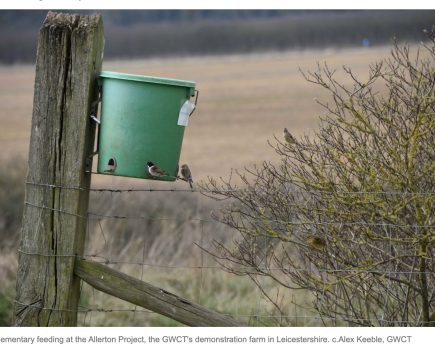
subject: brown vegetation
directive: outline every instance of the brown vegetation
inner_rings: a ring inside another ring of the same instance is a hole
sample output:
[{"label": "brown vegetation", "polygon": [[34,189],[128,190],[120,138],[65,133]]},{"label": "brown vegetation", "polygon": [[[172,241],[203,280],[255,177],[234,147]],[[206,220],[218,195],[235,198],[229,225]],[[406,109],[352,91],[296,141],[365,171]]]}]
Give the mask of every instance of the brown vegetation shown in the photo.
[{"label": "brown vegetation", "polygon": [[326,110],[319,130],[315,135],[292,139],[278,138],[270,144],[280,158],[278,162],[265,161],[261,164],[233,174],[242,184],[229,180],[211,178],[202,188],[220,200],[231,200],[216,217],[222,222],[239,232],[238,239],[231,245],[216,240],[216,249],[211,252],[226,270],[237,275],[249,276],[273,304],[273,295],[262,287],[259,277],[267,277],[288,290],[302,289],[312,294],[314,307],[324,324],[374,326],[432,326],[435,322],[434,220],[435,168],[434,159],[435,137],[435,35],[431,33],[429,43],[413,53],[405,46],[395,45],[389,57],[370,66],[368,77],[361,78],[346,66],[342,70],[353,81],[351,86],[345,85],[329,65],[319,65],[315,71],[303,74],[306,80],[321,87],[331,95],[330,100],[319,102]]}]

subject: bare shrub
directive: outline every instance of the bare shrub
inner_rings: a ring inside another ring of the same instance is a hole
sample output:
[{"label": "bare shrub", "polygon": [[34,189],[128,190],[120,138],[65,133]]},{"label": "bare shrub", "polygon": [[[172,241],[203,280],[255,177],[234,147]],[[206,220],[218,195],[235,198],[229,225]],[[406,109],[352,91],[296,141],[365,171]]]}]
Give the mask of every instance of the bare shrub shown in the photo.
[{"label": "bare shrub", "polygon": [[287,289],[303,289],[310,292],[314,301],[313,308],[326,325],[393,326],[428,326],[435,321],[434,207],[435,181],[435,43],[432,31],[429,44],[423,44],[418,53],[411,55],[409,47],[396,44],[389,57],[371,66],[367,78],[363,80],[355,76],[351,69],[344,67],[344,71],[353,81],[351,88],[337,81],[335,70],[320,64],[316,72],[303,73],[305,79],[327,90],[331,96],[331,102],[321,103],[326,111],[319,131],[313,138],[305,137],[290,143],[277,139],[271,145],[280,157],[280,163],[265,162],[260,166],[233,173],[245,186],[239,187],[232,181],[210,179],[201,187],[215,198],[232,199],[232,204],[222,209],[217,219],[238,231],[240,235],[233,245],[216,241],[212,254],[228,272],[249,276],[273,303],[273,298],[262,286],[261,279],[265,276]]}]

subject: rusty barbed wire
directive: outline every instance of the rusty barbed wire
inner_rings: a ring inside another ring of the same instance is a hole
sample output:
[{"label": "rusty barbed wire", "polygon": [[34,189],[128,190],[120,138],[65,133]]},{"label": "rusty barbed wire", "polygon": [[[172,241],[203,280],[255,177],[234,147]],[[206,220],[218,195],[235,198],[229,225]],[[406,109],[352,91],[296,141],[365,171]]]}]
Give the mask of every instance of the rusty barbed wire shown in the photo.
[{"label": "rusty barbed wire", "polygon": [[[140,188],[119,189],[101,188],[86,188],[75,186],[68,186],[52,184],[36,183],[27,181],[26,184],[29,185],[45,187],[56,189],[65,189],[98,192],[122,193],[141,192],[176,192],[199,193],[217,193],[215,194],[223,193],[246,192],[259,192],[252,189],[248,189],[218,190],[208,190],[202,189],[198,190],[192,189],[184,189],[172,188],[168,189],[152,188],[146,188],[148,189]],[[434,196],[435,192],[411,192],[389,191],[318,191],[312,193],[321,194],[332,194],[355,195],[383,195],[406,196]],[[292,190],[291,193],[296,193],[307,194],[311,192],[299,190]]]},{"label": "rusty barbed wire", "polygon": [[[148,216],[136,216],[114,215],[101,214],[88,212],[88,216],[84,216],[66,211],[66,210],[39,205],[25,201],[24,204],[37,208],[43,209],[77,217],[84,219],[97,220],[111,219],[122,220],[146,220],[169,221],[185,222],[188,221],[213,222],[221,223],[221,222],[212,218],[206,218],[208,219],[191,217],[183,218],[162,217]],[[251,222],[269,222],[301,226],[309,225],[322,226],[332,225],[351,226],[369,226],[382,227],[411,228],[435,228],[435,225],[404,224],[399,224],[380,222],[367,222],[361,221],[353,222],[331,221],[294,221],[271,219],[252,219]],[[90,216],[94,216],[96,218],[88,217]]]},{"label": "rusty barbed wire", "polygon": [[[325,320],[349,322],[376,322],[388,324],[405,325],[403,326],[419,324],[422,325],[428,323],[432,325],[433,321],[426,322],[422,321],[418,321],[386,320],[382,320],[370,318],[351,318],[347,317],[345,318],[310,315],[282,315],[256,314],[221,313],[222,315],[236,318],[249,318],[261,320],[262,319],[281,319],[304,320],[313,320],[320,321]],[[97,307],[93,308],[79,305],[78,309],[50,308],[41,306],[34,303],[25,303],[13,298],[12,302],[23,307],[56,312],[94,313],[115,313],[122,312],[137,313],[152,314],[159,315],[155,312],[141,308],[139,309],[123,308],[105,308]]]},{"label": "rusty barbed wire", "polygon": [[[148,262],[113,260],[101,255],[91,254],[80,255],[76,254],[51,254],[36,252],[28,252],[18,248],[18,253],[20,254],[51,258],[73,257],[79,259],[98,262],[107,265],[135,265],[153,268],[166,269],[212,269],[221,270],[222,266],[218,265],[214,266],[192,265],[183,266],[177,265],[169,265],[155,264]],[[435,275],[435,271],[424,271],[390,270],[362,269],[353,268],[346,269],[323,269],[319,268],[315,270],[321,273],[331,273],[335,272],[340,273],[366,273],[371,274],[375,273],[392,274],[415,274],[420,275],[424,274],[429,275]],[[264,265],[261,270],[268,271],[287,271],[289,270],[297,272],[312,272],[314,269],[304,269],[300,268],[294,269],[281,268],[277,267],[272,268]],[[256,271],[256,268],[249,266],[245,266],[244,269],[249,272],[249,270]]]}]

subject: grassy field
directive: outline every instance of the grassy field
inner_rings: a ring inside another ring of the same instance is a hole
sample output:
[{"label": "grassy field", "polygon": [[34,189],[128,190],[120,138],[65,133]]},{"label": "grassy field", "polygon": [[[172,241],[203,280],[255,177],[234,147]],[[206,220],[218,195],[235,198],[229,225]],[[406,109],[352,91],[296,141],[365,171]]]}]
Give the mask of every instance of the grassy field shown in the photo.
[{"label": "grassy field", "polygon": [[[317,128],[318,118],[323,112],[313,99],[324,100],[328,98],[322,90],[305,81],[298,70],[315,70],[317,62],[327,62],[330,67],[339,68],[344,65],[351,67],[357,76],[364,77],[370,64],[389,54],[389,48],[380,48],[331,51],[286,52],[257,55],[241,55],[152,60],[114,61],[104,63],[105,70],[191,80],[195,81],[200,92],[198,107],[186,130],[181,159],[190,165],[196,182],[210,177],[227,177],[233,169],[277,158],[266,142],[275,136],[280,137],[285,126],[296,136],[312,133]],[[294,325],[317,325],[316,321],[309,318],[281,319],[249,279],[229,275],[216,268],[216,263],[196,245],[210,247],[213,239],[230,242],[234,234],[221,224],[196,219],[209,220],[210,212],[222,204],[210,201],[197,194],[174,195],[142,194],[138,196],[118,194],[106,196],[92,195],[89,211],[112,215],[140,215],[144,213],[152,219],[145,221],[94,221],[89,225],[87,254],[129,264],[112,264],[132,275],[220,311],[232,314],[251,325],[273,324]],[[34,66],[0,66],[0,159],[3,165],[2,174],[12,172],[24,163],[27,156],[32,108]],[[83,286],[82,305],[92,308],[111,309],[111,312],[82,312],[80,319],[81,325],[175,325],[163,317],[144,312],[118,311],[133,307]],[[10,309],[13,292],[13,280],[16,268],[16,255],[3,251],[0,256],[0,279],[4,282],[0,294],[0,315]],[[268,290],[276,290],[277,300],[286,315],[299,316],[309,315],[309,311],[295,308],[294,302],[310,303],[306,295],[298,295],[266,283]],[[159,184],[137,180],[95,175],[92,185],[103,187],[175,187],[172,183]],[[20,171],[14,180],[0,182],[4,190],[23,184],[24,171]],[[153,207],[146,204],[151,196],[156,196]],[[15,212],[15,220],[20,221],[19,208]],[[3,238],[6,228],[0,225],[0,234]],[[340,80],[344,76],[337,71],[337,76]],[[268,315],[274,317],[262,318],[257,315]]]},{"label": "grassy field", "polygon": [[[322,90],[305,81],[299,72],[299,68],[305,71],[315,69],[317,62],[326,62],[332,67],[351,66],[359,76],[364,76],[370,63],[388,55],[389,48],[382,48],[334,51],[315,51],[274,53],[258,55],[243,55],[153,60],[115,61],[105,62],[103,69],[121,72],[191,80],[195,81],[200,92],[198,108],[186,130],[182,153],[182,161],[189,162],[196,180],[211,175],[226,176],[231,168],[238,168],[275,157],[265,142],[275,134],[280,137],[284,126],[297,136],[312,132],[316,127],[322,110],[313,99],[327,99]],[[2,150],[1,157],[27,157],[33,97],[34,66],[0,66],[0,146]],[[337,77],[343,76],[338,72]]]}]

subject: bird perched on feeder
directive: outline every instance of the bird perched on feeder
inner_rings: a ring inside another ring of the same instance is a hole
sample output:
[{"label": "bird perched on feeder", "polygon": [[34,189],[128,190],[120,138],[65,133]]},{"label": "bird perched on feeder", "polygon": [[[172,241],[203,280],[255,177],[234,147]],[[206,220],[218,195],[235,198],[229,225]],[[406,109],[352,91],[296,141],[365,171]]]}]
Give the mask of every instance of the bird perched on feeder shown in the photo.
[{"label": "bird perched on feeder", "polygon": [[190,186],[191,189],[193,189],[193,184],[192,186],[193,181],[192,177],[191,172],[187,164],[183,164],[181,167],[181,174],[184,180],[188,182]]},{"label": "bird perched on feeder", "polygon": [[153,162],[149,161],[147,163],[148,172],[151,176],[156,177],[158,177],[167,176],[168,174],[155,164]]},{"label": "bird perched on feeder", "polygon": [[294,138],[287,129],[288,128],[284,128],[284,133],[283,131],[284,138],[287,143],[292,144],[296,143],[296,140]]}]

